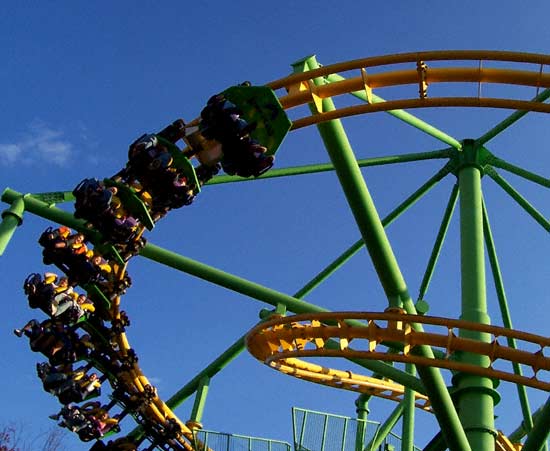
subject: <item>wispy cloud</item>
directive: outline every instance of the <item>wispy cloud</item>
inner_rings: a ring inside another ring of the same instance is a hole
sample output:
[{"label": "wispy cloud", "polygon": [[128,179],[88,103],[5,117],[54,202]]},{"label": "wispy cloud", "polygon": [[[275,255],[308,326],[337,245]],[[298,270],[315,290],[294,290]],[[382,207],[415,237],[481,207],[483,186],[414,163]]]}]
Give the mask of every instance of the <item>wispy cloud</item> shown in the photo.
[{"label": "wispy cloud", "polygon": [[49,163],[59,166],[65,166],[69,161],[73,153],[73,146],[69,140],[65,138],[63,132],[53,128],[41,121],[33,121],[27,128],[26,132],[18,139],[14,142],[8,143],[0,143],[0,164],[9,166],[16,163],[31,164],[39,164],[43,165]]}]

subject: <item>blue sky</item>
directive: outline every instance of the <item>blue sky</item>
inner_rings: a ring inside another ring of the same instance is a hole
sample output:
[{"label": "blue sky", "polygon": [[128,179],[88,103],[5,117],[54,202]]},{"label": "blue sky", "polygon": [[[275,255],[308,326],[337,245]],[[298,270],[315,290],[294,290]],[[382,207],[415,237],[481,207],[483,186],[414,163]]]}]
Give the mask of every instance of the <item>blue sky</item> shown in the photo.
[{"label": "blue sky", "polygon": [[[305,2],[105,2],[5,2],[0,20],[1,87],[0,186],[23,192],[71,190],[82,178],[110,176],[125,164],[127,145],[144,132],[154,132],[178,117],[193,119],[211,95],[246,79],[260,85],[290,74],[292,62],[314,53],[324,65],[357,58],[413,51],[448,49],[485,49],[548,53],[550,38],[548,2],[468,1]],[[149,236],[149,241],[202,262],[292,295],[360,236],[333,173],[206,187],[192,206],[171,213]],[[122,301],[133,322],[127,333],[146,374],[156,383],[160,394],[166,399],[257,322],[261,303],[136,257],[128,268],[134,284]],[[290,408],[295,406],[353,416],[355,394],[311,385],[274,372],[243,353],[212,381],[203,422],[208,429],[291,441]],[[1,422],[14,421],[31,424],[31,431],[42,431],[53,423],[46,416],[58,409],[57,401],[42,391],[33,366],[40,358],[10,332],[40,312],[30,311],[20,285],[28,273],[45,271],[36,239],[49,222],[28,215],[0,262],[5,306],[0,321],[0,341],[6,368],[0,375]],[[547,234],[489,182],[485,191],[514,321],[517,329],[547,334]],[[411,293],[415,297],[453,180],[448,177],[425,199],[387,230]],[[343,122],[358,158],[440,149],[445,146],[382,113]],[[361,253],[306,299],[332,310],[384,310],[386,301],[366,253]],[[546,116],[531,114],[487,145],[495,154],[545,175],[550,162],[546,150],[549,134]],[[368,186],[382,217],[435,172],[442,164],[430,162],[364,170]],[[455,217],[428,297],[433,315],[459,317],[460,299],[457,221]],[[412,112],[459,139],[479,136],[510,113],[462,109]],[[306,129],[288,135],[277,155],[276,167],[329,162],[316,130]],[[503,400],[497,408],[500,429],[511,431],[521,421],[513,387],[501,384]],[[510,179],[547,217],[550,213],[542,189]],[[372,400],[370,419],[383,421],[394,406],[382,400]],[[420,446],[433,436],[432,419],[422,418],[417,425],[417,441]],[[488,280],[488,303],[494,324],[500,324],[492,282]],[[544,392],[529,392],[534,409],[546,400]],[[190,400],[177,411],[185,421],[191,408]],[[75,442],[70,437],[71,449],[89,449]]]}]

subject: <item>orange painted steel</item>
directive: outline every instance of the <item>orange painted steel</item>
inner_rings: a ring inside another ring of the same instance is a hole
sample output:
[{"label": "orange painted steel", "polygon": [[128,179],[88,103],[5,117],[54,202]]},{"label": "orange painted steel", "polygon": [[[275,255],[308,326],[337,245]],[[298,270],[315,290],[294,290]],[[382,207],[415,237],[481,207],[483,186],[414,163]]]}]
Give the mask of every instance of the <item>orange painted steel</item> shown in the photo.
[{"label": "orange painted steel", "polygon": [[[500,84],[535,88],[535,94],[541,88],[550,88],[550,75],[543,72],[544,65],[550,65],[550,56],[530,53],[487,51],[437,51],[409,53],[355,60],[326,66],[286,77],[266,84],[274,90],[285,89],[284,93],[280,94],[279,99],[285,109],[290,109],[313,102],[317,107],[319,113],[293,119],[293,129],[354,115],[400,109],[442,107],[471,107],[500,108],[549,113],[550,106],[530,99],[489,98],[478,96],[429,97],[428,89],[429,85],[448,83],[475,83],[478,87],[482,84]],[[328,113],[321,112],[321,100],[358,92],[366,92],[369,98],[373,88],[387,88],[411,84],[418,90],[409,98],[370,103],[366,105],[344,106]],[[483,67],[429,67],[428,62],[438,64],[450,64],[464,61],[501,63],[528,65],[530,70],[520,70],[516,67],[510,69]],[[312,81],[317,78],[356,70],[357,76],[316,86]],[[395,71],[385,66],[408,64],[415,66],[408,69],[399,68]],[[367,73],[367,68],[379,71]],[[386,72],[379,72],[382,67]]]},{"label": "orange painted steel", "polygon": [[[189,451],[194,451],[194,438],[193,433],[172,411],[159,397],[153,386],[142,372],[136,360],[131,364],[129,369],[121,374],[117,375],[117,384],[123,386],[125,391],[131,395],[142,397],[146,392],[150,390],[150,394],[148,402],[144,404],[141,410],[137,413],[152,422],[162,425],[169,421],[175,422],[180,427],[180,432],[175,435],[175,440],[184,448]],[[120,361],[124,361],[131,353],[131,348],[124,331],[117,332],[111,341],[117,345],[112,350],[117,352]],[[121,320],[120,303],[120,295],[113,300],[110,312],[111,319]],[[118,269],[117,277],[123,279],[125,271],[125,267]]]},{"label": "orange painted steel", "polygon": [[[550,375],[545,373],[546,379],[541,379],[540,374],[550,370],[550,358],[544,355],[543,350],[550,346],[550,338],[496,326],[492,326],[445,318],[397,313],[357,312],[333,312],[310,315],[299,315],[271,320],[252,329],[247,338],[247,347],[256,358],[275,369],[284,368],[286,373],[300,377],[303,370],[315,373],[315,382],[333,386],[331,372],[335,370],[310,365],[305,361],[295,362],[300,357],[337,357],[351,359],[371,359],[385,361],[411,363],[417,365],[432,366],[474,374],[507,381],[540,389],[550,392]],[[473,353],[489,357],[490,366],[482,367],[452,360],[452,356],[456,351]],[[530,377],[517,375],[492,366],[496,361],[515,362],[530,367],[533,373]],[[414,353],[415,348],[424,345],[440,348],[445,352],[446,359],[420,357]],[[453,331],[458,329],[482,332],[493,337],[488,343],[457,336]],[[500,343],[499,339],[513,338],[524,344],[539,348],[535,352],[512,348]],[[403,348],[400,353],[389,353],[379,350],[379,346],[389,342],[401,344]],[[414,330],[416,324],[445,329],[443,333]],[[325,344],[328,339],[337,340],[341,349],[326,349]],[[351,326],[345,322],[350,319],[365,321],[365,327]],[[349,346],[352,341],[357,344],[353,349]]]}]

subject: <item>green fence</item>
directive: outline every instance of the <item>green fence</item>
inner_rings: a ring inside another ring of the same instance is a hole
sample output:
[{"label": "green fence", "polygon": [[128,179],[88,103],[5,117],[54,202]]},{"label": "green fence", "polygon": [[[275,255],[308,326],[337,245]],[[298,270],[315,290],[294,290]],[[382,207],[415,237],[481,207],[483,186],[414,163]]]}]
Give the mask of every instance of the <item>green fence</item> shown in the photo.
[{"label": "green fence", "polygon": [[[295,451],[397,451],[401,449],[401,441],[400,437],[390,432],[375,449],[372,445],[375,441],[381,423],[356,419],[348,417],[301,409],[293,407],[293,430]],[[414,451],[421,451],[415,447]]]},{"label": "green fence", "polygon": [[281,441],[260,438],[250,437],[240,435],[223,433],[204,430],[197,430],[194,435],[196,444],[195,449],[198,451],[204,451],[209,449],[213,451],[291,451],[292,447],[289,443]]}]

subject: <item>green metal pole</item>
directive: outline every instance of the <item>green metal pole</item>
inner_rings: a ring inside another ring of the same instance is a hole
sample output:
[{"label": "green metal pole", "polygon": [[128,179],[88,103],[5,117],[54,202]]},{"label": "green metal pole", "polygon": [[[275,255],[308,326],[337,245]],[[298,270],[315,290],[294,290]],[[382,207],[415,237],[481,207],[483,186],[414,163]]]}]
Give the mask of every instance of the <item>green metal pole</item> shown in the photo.
[{"label": "green metal pole", "polygon": [[502,188],[536,221],[546,230],[550,232],[550,222],[532,205],[522,196],[501,176],[491,167],[486,167],[484,172],[488,175]]},{"label": "green metal pole", "polygon": [[438,432],[423,449],[423,451],[445,451],[447,448],[444,437],[443,436],[441,432]]},{"label": "green metal pole", "polygon": [[[511,433],[507,437],[514,443],[520,442],[523,437],[532,429],[532,427],[528,429],[528,427],[523,420],[520,425]],[[533,413],[532,418],[532,422],[536,422],[542,413],[544,405],[542,405]]]},{"label": "green metal pole", "polygon": [[[494,127],[482,136],[476,140],[476,145],[480,146],[483,145],[496,136],[501,132],[520,119],[527,114],[527,111],[516,111]],[[546,89],[531,100],[534,101],[543,102],[550,97],[550,89]]]},{"label": "green metal pole", "polygon": [[204,410],[205,405],[209,387],[210,378],[206,376],[201,379],[198,388],[196,392],[195,400],[191,414],[190,419],[193,422],[200,424]]},{"label": "green metal pole", "polygon": [[550,397],[541,410],[535,422],[533,429],[528,433],[527,438],[521,451],[539,451],[546,443],[547,438],[550,432]]},{"label": "green metal pole", "polygon": [[16,229],[23,222],[23,215],[25,208],[23,197],[20,197],[15,199],[9,208],[2,212],[2,220],[0,224],[0,256],[3,254],[8,244]]},{"label": "green metal pole", "polygon": [[363,443],[364,445],[366,431],[368,414],[369,412],[368,405],[371,395],[361,393],[355,401],[357,417],[358,421],[356,432],[355,443],[355,451],[363,451]]},{"label": "green metal pole", "polygon": [[[389,307],[404,307],[409,314],[417,312],[409,293],[369,192],[367,188],[340,120],[333,120],[318,125],[318,127],[351,209],[353,213],[389,302]],[[439,370],[431,366],[417,369],[429,396],[436,416],[451,450],[471,450],[449,393]],[[293,65],[295,73],[314,69],[319,67],[314,57],[310,57]],[[418,353],[429,358],[433,357],[433,351],[427,346],[419,346]],[[330,111],[335,109],[331,99],[323,99],[323,111]],[[323,83],[323,79],[315,79],[314,83],[319,84]],[[417,330],[422,330],[421,326],[416,324],[412,326]]]},{"label": "green metal pole", "polygon": [[93,239],[100,236],[98,232],[90,232],[84,225],[84,221],[77,219],[70,213],[62,210],[33,197],[34,196],[28,194],[24,195],[18,192],[8,188],[6,188],[2,194],[1,199],[4,202],[11,204],[22,198],[24,202],[24,207],[26,211],[39,216],[82,232],[84,232]]},{"label": "green metal pole", "polygon": [[[462,148],[461,142],[404,110],[389,110],[387,113],[418,129],[451,146],[458,150]],[[365,91],[356,91],[351,94],[368,103],[370,102]],[[330,82],[336,82],[345,80],[345,78],[337,74],[330,74],[325,77]],[[372,93],[371,98],[373,104],[386,102],[384,101],[386,100]]]},{"label": "green metal pole", "polygon": [[[461,319],[479,324],[490,324],[490,319],[487,313],[483,240],[482,198],[481,191],[481,174],[479,168],[472,166],[466,166],[459,170],[461,253],[462,296],[462,310]],[[473,450],[494,451],[495,443],[493,386],[492,379],[463,373],[454,376],[453,382],[457,387],[456,398],[461,420]],[[460,360],[479,366],[488,367],[490,362],[488,357],[469,353],[465,353],[460,356]],[[491,341],[489,334],[472,331],[459,330],[459,336],[485,342]],[[464,149],[469,152],[476,152],[473,148]]]},{"label": "green metal pole", "polygon": [[430,282],[438,259],[440,254],[443,243],[455,208],[458,197],[458,185],[454,184],[450,197],[439,228],[435,243],[430,256],[425,273],[420,286],[418,299],[423,300],[427,291]]},{"label": "green metal pole", "polygon": [[[431,159],[438,159],[449,158],[452,153],[450,148],[431,151],[396,155],[357,160],[359,167],[369,167],[392,164],[398,164],[421,161]],[[272,169],[258,178],[260,179],[274,178],[334,171],[334,166],[329,163],[322,164],[308,165],[276,169]],[[208,185],[253,181],[257,179],[234,176],[221,175],[213,178],[206,184]]]},{"label": "green metal pole", "polygon": [[[502,276],[496,251],[485,203],[483,203],[483,219],[485,240],[498,300],[504,327],[514,330],[509,309]],[[531,416],[531,412],[525,386],[517,383],[518,396],[523,415],[525,425],[530,431],[533,427],[533,422]],[[522,375],[522,369],[520,363],[514,362],[512,364],[515,374]],[[513,338],[507,338],[508,346],[517,350],[516,340]]]},{"label": "green metal pole", "polygon": [[[404,399],[403,398],[404,410],[402,428],[402,432],[401,451],[413,451],[414,445],[414,423],[416,406],[415,405],[415,392],[409,388],[405,388]],[[414,364],[406,363],[406,371],[413,376],[416,374]]]},{"label": "green metal pole", "polygon": [[365,448],[365,450],[369,451],[373,451],[377,450],[397,423],[403,414],[405,407],[404,403],[400,402],[383,424],[379,428],[377,433],[373,439],[369,442]]},{"label": "green metal pole", "polygon": [[550,188],[550,179],[541,176],[537,174],[512,164],[495,156],[491,156],[489,159],[489,163],[493,166],[500,168],[540,185],[547,188]]},{"label": "green metal pole", "polygon": [[[324,123],[318,124],[318,128],[345,195],[371,257],[380,280],[391,307],[403,307],[402,295],[406,297],[407,288],[401,274],[372,199],[366,185],[340,120],[333,120]],[[305,69],[312,70],[320,67],[314,57],[310,57],[303,61],[294,65],[294,72],[301,72]],[[330,111],[335,109],[331,99],[323,99],[323,111]],[[318,85],[323,83],[322,78],[314,81]]]}]

